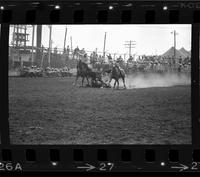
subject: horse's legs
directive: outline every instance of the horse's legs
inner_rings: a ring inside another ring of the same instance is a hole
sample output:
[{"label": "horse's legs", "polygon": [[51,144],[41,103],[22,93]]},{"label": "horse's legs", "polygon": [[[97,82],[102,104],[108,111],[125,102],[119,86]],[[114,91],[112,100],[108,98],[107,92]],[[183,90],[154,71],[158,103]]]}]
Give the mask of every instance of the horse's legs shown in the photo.
[{"label": "horse's legs", "polygon": [[110,84],[112,80],[112,77],[110,77],[109,84],[108,82],[109,86],[112,86]]},{"label": "horse's legs", "polygon": [[112,79],[112,77],[110,77],[109,84],[109,86]]},{"label": "horse's legs", "polygon": [[87,82],[89,86],[89,81],[87,75],[86,77],[87,81]]},{"label": "horse's legs", "polygon": [[114,85],[113,89],[114,87],[115,89],[116,81],[115,79]]},{"label": "horse's legs", "polygon": [[124,86],[125,89],[126,87],[125,82],[125,78],[123,76],[122,78]]},{"label": "horse's legs", "polygon": [[76,83],[72,84],[76,86],[78,78],[79,78],[79,75],[77,73],[75,82]]},{"label": "horse's legs", "polygon": [[84,82],[85,77],[83,77],[82,80],[82,87]]},{"label": "horse's legs", "polygon": [[119,80],[117,80],[117,89],[119,89]]}]

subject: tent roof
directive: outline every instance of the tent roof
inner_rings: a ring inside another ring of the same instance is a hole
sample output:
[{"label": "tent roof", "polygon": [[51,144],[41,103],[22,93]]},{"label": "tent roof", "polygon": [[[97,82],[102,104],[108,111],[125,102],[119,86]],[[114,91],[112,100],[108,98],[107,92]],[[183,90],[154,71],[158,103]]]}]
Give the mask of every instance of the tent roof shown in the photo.
[{"label": "tent roof", "polygon": [[190,57],[190,52],[186,50],[186,49],[182,47],[179,51],[185,55],[186,57]]},{"label": "tent roof", "polygon": [[[183,48],[182,48],[179,50],[176,49],[176,58],[181,58],[179,57],[183,58],[187,58],[185,57],[190,56],[188,51],[187,51]],[[174,47],[172,47],[163,54],[162,53],[162,57],[173,57],[174,55]]]}]

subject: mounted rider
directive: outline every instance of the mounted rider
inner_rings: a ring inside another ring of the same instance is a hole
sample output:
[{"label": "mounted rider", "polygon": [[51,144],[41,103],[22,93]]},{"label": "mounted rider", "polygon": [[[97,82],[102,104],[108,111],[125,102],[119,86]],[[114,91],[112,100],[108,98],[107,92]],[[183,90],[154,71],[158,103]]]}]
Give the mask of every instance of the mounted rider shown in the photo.
[{"label": "mounted rider", "polygon": [[78,54],[79,50],[78,45],[74,50],[73,55],[73,59],[75,55],[77,60],[78,57]]},{"label": "mounted rider", "polygon": [[123,68],[121,67],[119,62],[117,60],[114,64],[114,67],[116,67],[120,70],[121,74],[125,74],[125,72]]}]

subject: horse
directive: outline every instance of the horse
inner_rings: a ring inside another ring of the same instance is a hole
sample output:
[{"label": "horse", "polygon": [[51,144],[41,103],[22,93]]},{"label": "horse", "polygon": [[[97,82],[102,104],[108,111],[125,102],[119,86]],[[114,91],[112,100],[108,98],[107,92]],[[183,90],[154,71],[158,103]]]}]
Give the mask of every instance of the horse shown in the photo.
[{"label": "horse", "polygon": [[118,68],[120,67],[116,65],[114,66],[110,69],[104,72],[110,73],[111,74],[110,77],[109,84],[110,86],[110,82],[111,82],[113,78],[115,80],[114,85],[114,89],[115,87],[117,82],[117,89],[119,89],[119,79],[121,78],[123,82],[124,86],[124,88],[126,88],[125,81],[125,72],[122,68]]},{"label": "horse", "polygon": [[[106,87],[110,88],[102,79],[102,72],[94,71],[92,71],[92,69],[88,67],[88,65],[80,60],[79,60],[77,64],[77,72],[76,79],[74,85],[78,84],[77,83],[78,78],[81,77],[82,77],[82,87],[83,85],[85,77],[87,80],[87,85],[93,87]],[[89,84],[89,77],[91,80],[91,84]]]},{"label": "horse", "polygon": [[86,77],[87,81],[87,82],[89,86],[89,82],[88,78],[90,77],[90,72],[92,71],[88,66],[88,65],[80,60],[79,60],[77,64],[77,72],[76,79],[74,85],[78,84],[77,83],[78,78],[81,77],[82,77],[82,87],[85,79]]}]

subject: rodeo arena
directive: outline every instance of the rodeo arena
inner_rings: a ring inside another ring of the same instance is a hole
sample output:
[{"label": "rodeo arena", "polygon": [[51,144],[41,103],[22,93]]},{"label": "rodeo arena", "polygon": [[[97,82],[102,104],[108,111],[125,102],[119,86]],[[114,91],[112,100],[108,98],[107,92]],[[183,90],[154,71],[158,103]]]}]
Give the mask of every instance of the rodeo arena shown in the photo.
[{"label": "rodeo arena", "polygon": [[[161,55],[137,55],[137,53],[109,53],[105,48],[105,40],[102,53],[99,48],[89,52],[86,48],[80,48],[77,44],[73,49],[72,45],[66,45],[66,35],[65,36],[63,48],[52,47],[53,40],[49,35],[49,48],[42,45],[42,25],[14,25],[9,28],[13,28],[12,39],[9,48],[9,108],[11,136],[12,143],[17,144],[106,144],[114,143],[115,144],[183,144],[191,143],[190,116],[190,85],[191,63],[191,52],[186,50],[184,47],[177,49],[174,45]],[[32,28],[32,37],[32,41],[29,40],[28,28]],[[53,25],[49,25],[49,30],[52,30]],[[28,41],[32,43],[32,46],[27,45]]]}]

